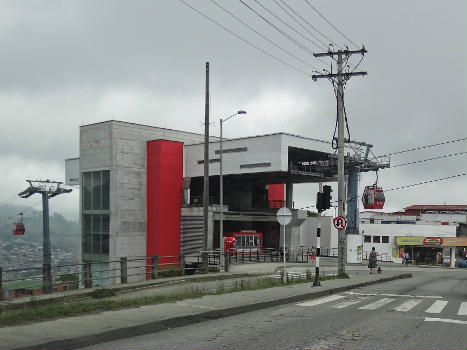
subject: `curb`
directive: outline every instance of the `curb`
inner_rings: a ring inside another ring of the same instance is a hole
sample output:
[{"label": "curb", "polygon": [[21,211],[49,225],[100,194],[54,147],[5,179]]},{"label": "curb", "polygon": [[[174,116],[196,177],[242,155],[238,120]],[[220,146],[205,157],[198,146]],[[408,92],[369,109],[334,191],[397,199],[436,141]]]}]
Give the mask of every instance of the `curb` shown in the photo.
[{"label": "curb", "polygon": [[194,315],[181,316],[159,321],[149,322],[144,324],[110,330],[96,334],[69,339],[58,340],[30,346],[13,348],[12,350],[34,350],[75,349],[95,345],[101,343],[158,332],[169,329],[221,318],[272,307],[321,297],[353,289],[400,279],[413,277],[411,273],[405,273],[373,281],[364,282],[337,288],[304,294],[278,299],[255,303],[223,309],[208,311]]},{"label": "curb", "polygon": [[[167,285],[175,285],[189,283],[195,283],[229,279],[245,278],[259,276],[264,274],[246,273],[238,273],[226,274],[222,273],[220,274],[214,274],[196,275],[193,277],[181,276],[177,279],[167,280],[162,278],[146,283],[113,286],[105,287],[113,290],[119,294],[123,294],[148,288],[164,287]],[[0,301],[0,311],[8,311],[18,309],[32,305],[43,305],[70,300],[86,298],[92,297],[93,292],[101,287],[92,287],[94,288],[73,290],[64,295],[55,295],[51,294],[49,299],[45,297],[39,298],[30,297],[33,299],[18,302]]]}]

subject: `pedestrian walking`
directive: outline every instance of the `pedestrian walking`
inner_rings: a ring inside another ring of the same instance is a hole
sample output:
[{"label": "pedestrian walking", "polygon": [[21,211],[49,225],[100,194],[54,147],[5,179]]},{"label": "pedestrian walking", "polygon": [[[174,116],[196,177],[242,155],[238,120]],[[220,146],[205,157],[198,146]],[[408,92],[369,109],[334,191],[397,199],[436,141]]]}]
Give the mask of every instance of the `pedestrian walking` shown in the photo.
[{"label": "pedestrian walking", "polygon": [[375,247],[372,247],[372,251],[370,252],[369,259],[368,268],[370,268],[370,274],[374,274],[377,264],[377,255],[379,254],[375,251]]},{"label": "pedestrian walking", "polygon": [[312,248],[310,250],[310,258],[312,262],[315,260],[316,255],[316,251],[314,247],[312,245]]},{"label": "pedestrian walking", "polygon": [[410,258],[408,251],[407,253],[406,251],[404,255],[405,265],[408,266],[408,262]]}]

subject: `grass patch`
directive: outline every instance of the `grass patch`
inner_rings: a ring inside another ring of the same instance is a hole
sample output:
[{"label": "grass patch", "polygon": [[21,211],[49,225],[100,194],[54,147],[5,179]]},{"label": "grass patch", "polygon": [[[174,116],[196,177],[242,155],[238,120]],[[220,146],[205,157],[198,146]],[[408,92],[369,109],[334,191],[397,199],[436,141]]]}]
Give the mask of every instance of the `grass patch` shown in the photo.
[{"label": "grass patch", "polygon": [[349,279],[350,277],[345,273],[341,274],[334,275],[320,276],[319,279],[321,281],[323,281],[337,279]]},{"label": "grass patch", "polygon": [[[190,287],[176,293],[165,295],[157,295],[129,298],[112,298],[115,294],[114,290],[107,288],[96,289],[92,294],[90,298],[80,299],[69,299],[51,303],[30,303],[19,309],[2,311],[0,314],[0,327],[3,327],[28,323],[54,319],[71,316],[75,316],[106,311],[117,310],[129,308],[136,308],[141,306],[172,302],[188,299],[197,298],[209,295],[217,295],[241,291],[252,290],[257,290],[275,287],[284,286],[281,279],[265,277],[260,277],[253,280],[249,279],[241,279],[233,280],[227,285],[222,281],[218,281],[216,289],[212,290],[198,287]],[[307,271],[306,276],[301,278],[289,276],[287,285],[311,282],[314,278],[311,272]],[[331,275],[319,278],[325,280],[343,278],[350,278],[345,274],[340,275]]]}]

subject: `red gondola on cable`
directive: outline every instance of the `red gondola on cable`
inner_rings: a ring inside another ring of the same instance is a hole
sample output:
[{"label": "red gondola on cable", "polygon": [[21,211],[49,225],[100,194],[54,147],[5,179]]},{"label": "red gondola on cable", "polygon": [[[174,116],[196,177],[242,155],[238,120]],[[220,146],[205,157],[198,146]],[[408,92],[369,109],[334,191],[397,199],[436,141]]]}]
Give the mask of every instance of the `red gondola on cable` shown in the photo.
[{"label": "red gondola on cable", "polygon": [[25,226],[23,222],[23,215],[22,213],[18,214],[21,216],[20,222],[18,222],[14,223],[12,233],[13,231],[13,235],[24,235],[25,233]]},{"label": "red gondola on cable", "polygon": [[376,183],[371,186],[366,186],[363,193],[362,198],[364,209],[383,209],[385,201],[385,199],[384,192],[382,188],[377,186],[377,184]]}]

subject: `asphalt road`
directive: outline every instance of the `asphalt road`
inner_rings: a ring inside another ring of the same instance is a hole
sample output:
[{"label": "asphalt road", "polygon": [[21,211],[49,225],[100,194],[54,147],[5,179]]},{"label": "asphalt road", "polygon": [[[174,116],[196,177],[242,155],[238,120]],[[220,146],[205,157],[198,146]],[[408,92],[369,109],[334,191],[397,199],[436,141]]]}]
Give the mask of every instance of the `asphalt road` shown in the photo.
[{"label": "asphalt road", "polygon": [[406,350],[419,349],[465,350],[467,346],[467,315],[466,270],[429,269],[416,271],[413,278],[400,280],[371,286],[297,304],[292,304],[177,328],[137,337],[96,345],[85,349],[274,349],[301,349],[305,350],[344,349],[402,349]]}]

